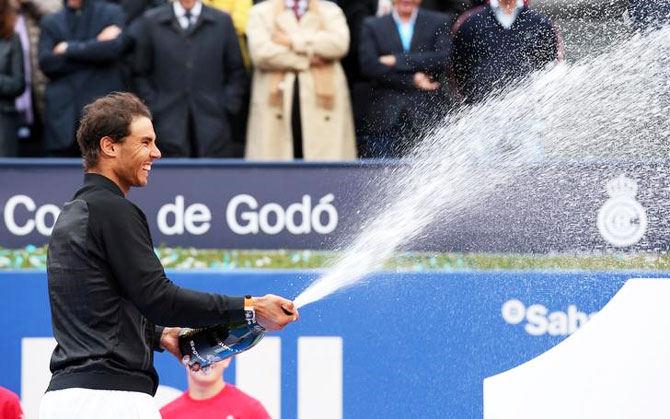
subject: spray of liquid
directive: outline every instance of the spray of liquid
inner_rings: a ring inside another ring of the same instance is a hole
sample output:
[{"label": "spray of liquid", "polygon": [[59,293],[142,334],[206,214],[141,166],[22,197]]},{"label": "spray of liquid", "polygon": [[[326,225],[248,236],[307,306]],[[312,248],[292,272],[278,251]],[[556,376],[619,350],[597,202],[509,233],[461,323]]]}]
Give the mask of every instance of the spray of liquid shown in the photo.
[{"label": "spray of liquid", "polygon": [[383,267],[384,263],[402,246],[418,238],[437,216],[455,218],[481,203],[492,191],[523,175],[529,162],[537,163],[552,157],[594,159],[610,156],[667,158],[670,135],[669,113],[670,99],[670,26],[644,35],[638,34],[615,44],[605,54],[586,58],[575,64],[562,63],[535,74],[523,82],[480,104],[451,115],[422,135],[422,141],[392,173],[380,181],[379,195],[368,197],[379,208],[327,273],[315,281],[296,298],[295,304],[299,308],[365,280],[368,274]]}]

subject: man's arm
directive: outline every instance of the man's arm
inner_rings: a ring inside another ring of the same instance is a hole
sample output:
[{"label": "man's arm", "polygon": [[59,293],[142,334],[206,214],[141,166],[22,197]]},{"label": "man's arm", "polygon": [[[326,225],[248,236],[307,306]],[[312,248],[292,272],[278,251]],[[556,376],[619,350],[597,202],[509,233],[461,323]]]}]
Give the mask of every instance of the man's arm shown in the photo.
[{"label": "man's arm", "polygon": [[92,208],[91,216],[98,220],[100,239],[106,251],[105,255],[111,271],[119,286],[123,295],[139,308],[141,313],[155,324],[166,326],[205,327],[217,323],[244,320],[243,298],[195,291],[177,286],[167,278],[160,262],[154,252],[146,220],[139,210],[128,201],[124,207],[118,206],[114,208]]},{"label": "man's arm", "polygon": [[[396,67],[399,71],[418,72],[423,72],[437,75],[445,73],[450,62],[452,51],[450,22],[449,17],[445,15],[443,20],[439,22],[433,35],[434,37],[433,49],[428,51],[411,52],[395,54],[396,60]],[[414,36],[419,36],[422,34],[418,34]]]},{"label": "man's arm", "polygon": [[251,59],[254,66],[261,70],[273,71],[276,70],[303,71],[308,69],[310,65],[309,58],[305,55],[298,54],[289,47],[273,41],[273,31],[277,30],[274,26],[274,22],[266,20],[262,8],[265,4],[261,4],[255,6],[251,9],[247,27],[248,46]]},{"label": "man's arm", "polygon": [[125,17],[122,11],[118,6],[109,4],[105,11],[109,14],[109,18],[103,30],[90,39],[79,41],[69,40],[65,56],[72,61],[86,63],[101,64],[114,62],[120,58],[123,52],[125,44],[124,36],[121,29],[124,25]]},{"label": "man's arm", "polygon": [[25,80],[23,56],[21,44],[18,36],[14,36],[11,40],[11,53],[9,66],[10,70],[10,74],[0,74],[0,96],[5,97],[17,97],[25,88]]},{"label": "man's arm", "polygon": [[[273,295],[269,294],[263,297],[256,297],[252,298],[252,302],[256,315],[256,321],[268,331],[275,331],[282,328],[291,321],[297,321],[299,318],[299,314],[292,301]],[[179,339],[180,327],[171,327],[155,326],[154,339],[154,350],[162,351],[166,350],[181,360],[183,355],[179,348]]]},{"label": "man's arm", "polygon": [[332,3],[321,2],[322,26],[318,31],[296,31],[290,35],[293,50],[308,57],[317,56],[326,60],[338,60],[344,57],[348,52],[350,40],[350,35],[345,16],[341,10],[336,4]]},{"label": "man's arm", "polygon": [[40,69],[48,78],[53,80],[70,74],[79,67],[70,61],[65,55],[53,53],[56,45],[65,41],[57,30],[58,24],[57,19],[62,15],[58,14],[56,15],[48,15],[43,18],[40,24],[40,35],[38,45],[38,56]]},{"label": "man's arm", "polygon": [[363,76],[383,86],[399,90],[414,90],[413,80],[414,76],[412,72],[402,72],[398,71],[391,66],[380,63],[380,54],[379,49],[376,43],[372,20],[377,18],[369,18],[365,20],[362,28],[359,49],[359,58],[361,73]]},{"label": "man's arm", "polygon": [[[162,325],[199,328],[215,324],[244,320],[244,297],[232,297],[219,294],[194,291],[177,286],[167,278],[160,262],[154,252],[146,220],[139,210],[134,208],[129,201],[126,208],[111,208],[99,209],[100,225],[101,239],[104,245],[109,266],[123,293],[153,323]],[[274,296],[257,298],[254,302],[258,323],[270,330],[277,330],[295,319],[283,312],[281,306],[285,304],[289,310],[294,307],[289,300]]]}]

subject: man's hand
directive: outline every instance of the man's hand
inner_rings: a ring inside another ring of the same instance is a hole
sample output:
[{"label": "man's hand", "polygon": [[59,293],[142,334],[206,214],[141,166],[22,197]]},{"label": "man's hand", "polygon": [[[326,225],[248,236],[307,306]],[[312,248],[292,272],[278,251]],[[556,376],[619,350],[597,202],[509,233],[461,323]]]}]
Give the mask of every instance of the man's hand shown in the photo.
[{"label": "man's hand", "polygon": [[437,89],[441,86],[439,83],[431,80],[427,74],[420,72],[414,73],[414,86],[418,89],[426,91],[432,91]]},{"label": "man's hand", "polygon": [[110,41],[116,39],[122,32],[121,28],[115,25],[111,25],[104,28],[95,38],[99,41]]},{"label": "man's hand", "polygon": [[179,349],[178,339],[181,328],[177,327],[165,327],[163,330],[160,341],[160,346],[175,356],[178,360],[182,361],[182,355]]},{"label": "man's hand", "polygon": [[68,47],[68,43],[64,41],[61,41],[54,47],[53,52],[54,54],[59,55],[65,54],[65,51],[66,53]]},{"label": "man's hand", "polygon": [[289,48],[292,48],[292,41],[290,36],[280,29],[276,28],[273,30],[272,37],[272,41],[278,44],[285,46]]},{"label": "man's hand", "polygon": [[263,297],[254,297],[252,301],[255,312],[257,322],[268,331],[275,331],[281,329],[291,322],[298,320],[299,314],[292,301],[272,294],[268,294]]},{"label": "man's hand", "polygon": [[383,55],[378,58],[378,61],[382,64],[391,67],[395,66],[397,62],[396,57],[393,55]]}]

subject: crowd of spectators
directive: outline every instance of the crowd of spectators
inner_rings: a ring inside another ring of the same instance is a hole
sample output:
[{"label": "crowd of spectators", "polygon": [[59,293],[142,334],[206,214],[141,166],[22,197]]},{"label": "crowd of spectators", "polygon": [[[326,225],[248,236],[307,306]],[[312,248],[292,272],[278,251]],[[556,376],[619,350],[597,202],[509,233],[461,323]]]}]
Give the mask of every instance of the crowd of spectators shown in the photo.
[{"label": "crowd of spectators", "polygon": [[[531,8],[526,0],[327,0],[107,0],[0,0],[0,157],[21,155],[63,157],[79,156],[74,138],[83,105],[112,91],[133,91],[151,108],[161,151],[165,157],[242,157],[269,160],[345,160],[360,157],[395,157],[402,154],[424,126],[459,106],[476,103],[524,76],[562,58],[561,38],[549,18]],[[651,14],[643,1],[630,0],[632,16],[643,22]]]}]

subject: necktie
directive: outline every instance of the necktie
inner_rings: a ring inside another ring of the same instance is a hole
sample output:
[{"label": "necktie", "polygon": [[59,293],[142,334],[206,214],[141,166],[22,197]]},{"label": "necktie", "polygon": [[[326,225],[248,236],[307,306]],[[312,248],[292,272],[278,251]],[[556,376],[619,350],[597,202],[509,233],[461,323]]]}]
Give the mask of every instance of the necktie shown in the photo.
[{"label": "necktie", "polygon": [[187,10],[184,15],[187,21],[186,28],[185,26],[185,31],[189,31],[191,27],[192,19],[192,15],[190,11],[191,10]]},{"label": "necktie", "polygon": [[300,14],[299,1],[300,0],[295,0],[293,4],[293,7],[296,18],[299,20],[301,16]]}]

